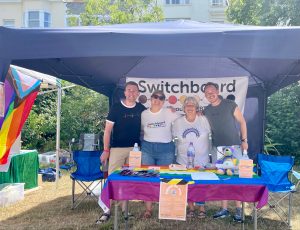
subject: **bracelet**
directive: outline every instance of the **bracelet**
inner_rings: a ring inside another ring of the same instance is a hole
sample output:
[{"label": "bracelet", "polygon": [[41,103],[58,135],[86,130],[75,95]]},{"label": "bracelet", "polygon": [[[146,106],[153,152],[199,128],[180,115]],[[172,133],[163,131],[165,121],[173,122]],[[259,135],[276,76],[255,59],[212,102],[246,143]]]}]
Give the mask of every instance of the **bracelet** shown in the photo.
[{"label": "bracelet", "polygon": [[109,153],[111,151],[108,149],[104,149],[103,152]]},{"label": "bracelet", "polygon": [[247,138],[245,138],[240,140],[243,142],[246,142],[247,144]]}]

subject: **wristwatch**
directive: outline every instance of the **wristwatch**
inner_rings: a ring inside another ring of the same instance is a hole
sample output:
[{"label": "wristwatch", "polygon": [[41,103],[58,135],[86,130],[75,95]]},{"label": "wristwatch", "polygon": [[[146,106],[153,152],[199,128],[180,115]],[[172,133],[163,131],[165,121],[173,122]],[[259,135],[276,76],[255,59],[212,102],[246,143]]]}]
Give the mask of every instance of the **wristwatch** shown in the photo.
[{"label": "wristwatch", "polygon": [[248,139],[247,141],[247,138],[243,138],[245,139],[241,139],[241,141],[247,143]]}]

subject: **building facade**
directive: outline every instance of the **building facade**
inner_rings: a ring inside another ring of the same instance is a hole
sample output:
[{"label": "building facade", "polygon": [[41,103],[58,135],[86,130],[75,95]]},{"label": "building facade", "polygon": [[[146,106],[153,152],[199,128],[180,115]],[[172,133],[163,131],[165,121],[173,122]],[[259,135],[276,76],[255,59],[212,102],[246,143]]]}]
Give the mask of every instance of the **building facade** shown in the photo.
[{"label": "building facade", "polygon": [[0,0],[0,26],[3,26],[13,28],[37,28],[60,27],[65,27],[66,9],[66,5],[63,0]]},{"label": "building facade", "polygon": [[168,21],[183,19],[204,22],[215,22],[222,23],[226,22],[226,16],[225,12],[227,8],[228,4],[228,0],[158,0],[157,2],[161,7],[164,13],[165,20]]},{"label": "building facade", "polygon": [[[54,27],[77,26],[81,26],[80,15],[84,10],[84,0],[0,0],[0,26],[4,26],[14,28],[18,28],[22,27],[27,28],[41,28]],[[216,22],[221,23],[226,22],[226,17],[225,12],[228,5],[228,0],[156,0],[158,5],[162,8],[165,20],[168,21],[183,19],[204,22]]]}]

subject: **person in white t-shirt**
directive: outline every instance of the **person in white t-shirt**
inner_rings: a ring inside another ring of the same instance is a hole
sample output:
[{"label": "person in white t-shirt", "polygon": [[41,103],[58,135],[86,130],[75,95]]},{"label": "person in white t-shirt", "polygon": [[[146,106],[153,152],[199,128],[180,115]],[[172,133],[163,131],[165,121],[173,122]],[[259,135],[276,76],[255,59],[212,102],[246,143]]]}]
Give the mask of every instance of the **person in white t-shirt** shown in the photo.
[{"label": "person in white t-shirt", "polygon": [[[172,125],[173,121],[179,117],[179,115],[167,108],[163,108],[165,100],[165,94],[161,91],[154,91],[151,96],[151,104],[150,108],[142,112],[141,119],[141,128],[144,134],[144,138],[141,145],[142,159],[142,165],[168,165],[174,163],[175,159],[175,146],[172,140]],[[146,210],[143,217],[146,218],[150,218],[152,214],[152,202],[145,202],[146,206]]]},{"label": "person in white t-shirt", "polygon": [[[194,163],[195,167],[197,166],[204,167],[209,161],[209,154],[211,149],[211,145],[210,136],[211,131],[209,123],[205,116],[196,114],[199,112],[199,105],[197,101],[194,97],[187,97],[183,104],[183,109],[185,116],[179,118],[174,122],[173,129],[173,136],[177,139],[176,143],[177,147],[177,157],[176,162],[182,165],[187,165],[187,150],[190,143],[192,142],[195,149],[195,154]],[[188,217],[195,217],[194,202],[188,202],[189,208]],[[203,202],[197,202],[198,205],[200,205],[200,209],[198,215],[200,218],[204,218],[206,216]]]}]

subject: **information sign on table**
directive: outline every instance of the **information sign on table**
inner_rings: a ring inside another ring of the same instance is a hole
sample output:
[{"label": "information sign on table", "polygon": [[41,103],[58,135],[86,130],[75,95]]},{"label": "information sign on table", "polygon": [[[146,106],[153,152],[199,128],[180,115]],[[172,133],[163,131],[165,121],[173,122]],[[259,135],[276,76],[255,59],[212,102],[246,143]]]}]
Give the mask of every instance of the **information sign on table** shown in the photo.
[{"label": "information sign on table", "polygon": [[252,178],[253,174],[253,160],[249,159],[243,159],[245,160],[241,159],[243,160],[239,160],[239,177],[242,178]]},{"label": "information sign on table", "polygon": [[140,168],[141,166],[141,152],[139,151],[130,151],[129,158],[129,167],[131,167]]},{"label": "information sign on table", "polygon": [[185,221],[186,220],[186,216],[187,194],[187,190],[188,186],[186,183],[185,185],[171,184],[170,184],[162,182],[160,184],[159,206],[159,219],[166,219],[181,220]]}]

